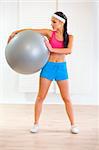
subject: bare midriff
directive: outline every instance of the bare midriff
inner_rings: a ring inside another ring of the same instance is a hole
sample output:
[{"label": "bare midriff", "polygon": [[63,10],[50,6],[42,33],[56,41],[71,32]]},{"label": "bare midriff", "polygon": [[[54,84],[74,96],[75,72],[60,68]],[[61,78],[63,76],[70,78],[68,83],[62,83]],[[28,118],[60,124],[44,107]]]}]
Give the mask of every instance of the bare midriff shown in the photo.
[{"label": "bare midriff", "polygon": [[54,53],[50,53],[50,56],[48,61],[53,62],[64,62],[65,60],[65,54],[60,54]]}]

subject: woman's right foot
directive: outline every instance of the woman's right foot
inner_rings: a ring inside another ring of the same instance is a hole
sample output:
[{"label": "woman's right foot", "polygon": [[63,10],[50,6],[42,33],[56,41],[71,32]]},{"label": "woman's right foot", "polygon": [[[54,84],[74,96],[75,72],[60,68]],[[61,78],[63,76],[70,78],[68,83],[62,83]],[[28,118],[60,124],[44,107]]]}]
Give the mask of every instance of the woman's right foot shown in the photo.
[{"label": "woman's right foot", "polygon": [[34,124],[30,131],[33,133],[37,133],[39,130],[39,124]]}]

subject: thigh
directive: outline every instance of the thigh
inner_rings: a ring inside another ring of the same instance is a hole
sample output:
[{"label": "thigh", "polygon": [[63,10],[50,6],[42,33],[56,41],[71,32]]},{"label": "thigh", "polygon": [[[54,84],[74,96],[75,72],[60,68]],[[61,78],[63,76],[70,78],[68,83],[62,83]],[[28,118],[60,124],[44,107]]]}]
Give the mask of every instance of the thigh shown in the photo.
[{"label": "thigh", "polygon": [[59,88],[61,96],[62,96],[63,100],[66,99],[70,99],[69,88],[69,81],[67,80],[61,80],[57,81],[57,84]]},{"label": "thigh", "polygon": [[41,97],[39,98],[44,99],[47,93],[49,88],[52,81],[45,78],[40,77],[39,80],[39,84],[38,97]]}]

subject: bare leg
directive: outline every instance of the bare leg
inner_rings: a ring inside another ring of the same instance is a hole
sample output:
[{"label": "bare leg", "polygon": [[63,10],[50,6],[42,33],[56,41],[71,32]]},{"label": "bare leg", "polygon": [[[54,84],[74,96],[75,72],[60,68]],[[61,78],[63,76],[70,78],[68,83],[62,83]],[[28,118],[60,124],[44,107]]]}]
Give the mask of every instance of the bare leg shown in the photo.
[{"label": "bare leg", "polygon": [[39,91],[36,99],[35,106],[34,122],[34,124],[38,124],[38,123],[42,109],[42,104],[47,94],[49,88],[52,81],[45,78],[42,78],[42,76],[39,80]]},{"label": "bare leg", "polygon": [[69,90],[68,80],[60,80],[62,81],[57,81],[58,87],[59,87],[62,98],[65,104],[65,108],[69,118],[71,125],[72,125],[76,124],[74,122],[74,116],[73,111],[72,104],[70,99]]}]

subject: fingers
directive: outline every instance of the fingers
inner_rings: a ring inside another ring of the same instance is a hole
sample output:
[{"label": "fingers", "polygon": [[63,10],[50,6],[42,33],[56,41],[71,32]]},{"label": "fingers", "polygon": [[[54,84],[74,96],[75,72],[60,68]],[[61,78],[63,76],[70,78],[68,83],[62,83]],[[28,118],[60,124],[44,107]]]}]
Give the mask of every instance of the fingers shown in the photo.
[{"label": "fingers", "polygon": [[11,39],[11,36],[9,36],[7,43],[9,43]]},{"label": "fingers", "polygon": [[44,42],[46,43],[48,41],[44,36]]},{"label": "fingers", "polygon": [[14,39],[14,37],[17,33],[15,32],[17,31],[13,32],[12,33],[9,37],[7,42],[8,44],[13,37]]},{"label": "fingers", "polygon": [[11,37],[13,36],[9,36],[8,41],[7,43],[11,42],[9,41],[15,36]]}]

